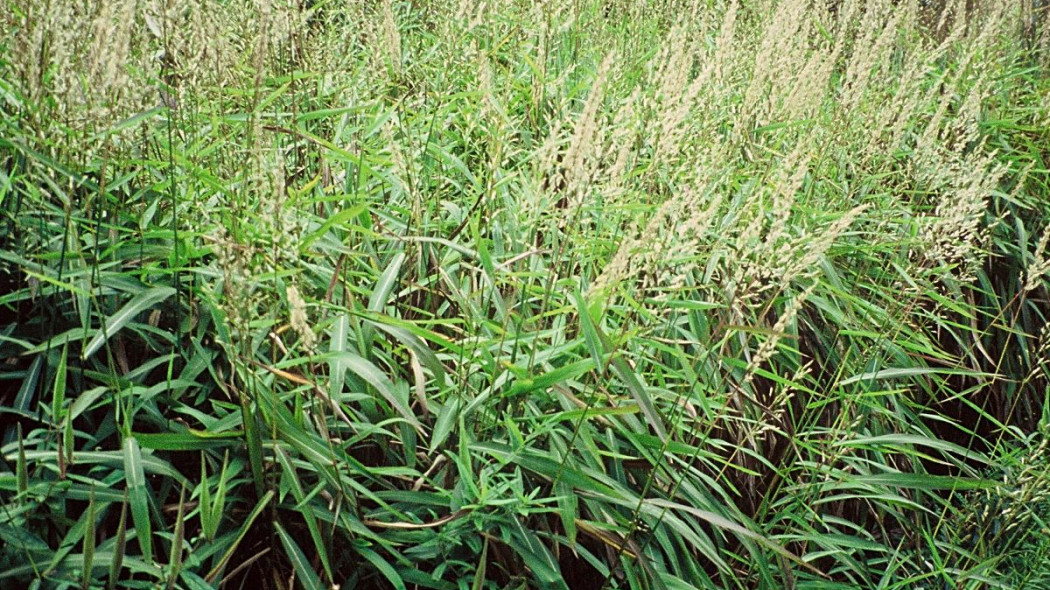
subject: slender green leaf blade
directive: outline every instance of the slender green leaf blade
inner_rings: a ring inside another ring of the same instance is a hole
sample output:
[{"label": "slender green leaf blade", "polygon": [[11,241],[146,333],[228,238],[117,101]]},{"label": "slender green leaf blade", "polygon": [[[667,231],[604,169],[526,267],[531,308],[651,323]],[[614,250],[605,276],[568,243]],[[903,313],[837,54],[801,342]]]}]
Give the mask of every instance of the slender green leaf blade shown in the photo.
[{"label": "slender green leaf blade", "polygon": [[273,525],[279,537],[286,554],[293,566],[299,581],[306,590],[325,590],[321,581],[310,565],[306,556],[298,545],[290,536],[280,523],[275,522]]},{"label": "slender green leaf blade", "polygon": [[150,519],[148,491],[144,471],[141,450],[135,437],[130,436],[125,439],[124,446],[124,458],[125,478],[131,509],[132,519],[143,558],[147,563],[152,563],[152,532]]},{"label": "slender green leaf blade", "polygon": [[138,294],[104,322],[104,328],[100,329],[85,347],[81,355],[83,359],[90,358],[110,337],[118,332],[139,314],[176,293],[176,289],[166,286],[159,286],[150,288]]}]

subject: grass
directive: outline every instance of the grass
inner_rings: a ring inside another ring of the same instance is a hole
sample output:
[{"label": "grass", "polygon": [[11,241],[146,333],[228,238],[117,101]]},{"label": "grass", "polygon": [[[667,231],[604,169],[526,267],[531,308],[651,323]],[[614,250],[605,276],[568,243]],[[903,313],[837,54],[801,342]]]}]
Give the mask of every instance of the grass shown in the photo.
[{"label": "grass", "polygon": [[80,3],[3,0],[0,75],[0,586],[35,588],[660,588],[1041,588],[1050,586],[1050,464],[1047,460],[1050,173],[1050,25],[1045,1],[725,0],[487,2],[93,1]]}]

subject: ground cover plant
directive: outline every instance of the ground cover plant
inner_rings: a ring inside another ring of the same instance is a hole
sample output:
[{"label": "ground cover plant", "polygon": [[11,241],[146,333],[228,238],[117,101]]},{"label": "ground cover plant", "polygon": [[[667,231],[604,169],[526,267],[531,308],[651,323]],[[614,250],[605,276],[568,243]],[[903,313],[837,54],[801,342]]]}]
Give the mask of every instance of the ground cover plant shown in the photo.
[{"label": "ground cover plant", "polygon": [[0,586],[7,588],[425,588],[474,590],[504,588],[1050,588],[1049,330],[1050,294],[1050,16],[1043,0],[505,0],[413,1],[289,0],[0,0]]}]

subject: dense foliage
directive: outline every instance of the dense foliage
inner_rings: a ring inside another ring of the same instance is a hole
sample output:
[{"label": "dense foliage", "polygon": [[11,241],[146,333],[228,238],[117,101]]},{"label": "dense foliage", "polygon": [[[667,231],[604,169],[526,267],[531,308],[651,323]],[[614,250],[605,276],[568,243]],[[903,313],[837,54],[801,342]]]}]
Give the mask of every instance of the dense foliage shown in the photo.
[{"label": "dense foliage", "polygon": [[313,0],[0,0],[0,586],[7,588],[660,588],[1050,588],[1050,330],[1050,17],[1044,0],[462,0],[458,2]]}]

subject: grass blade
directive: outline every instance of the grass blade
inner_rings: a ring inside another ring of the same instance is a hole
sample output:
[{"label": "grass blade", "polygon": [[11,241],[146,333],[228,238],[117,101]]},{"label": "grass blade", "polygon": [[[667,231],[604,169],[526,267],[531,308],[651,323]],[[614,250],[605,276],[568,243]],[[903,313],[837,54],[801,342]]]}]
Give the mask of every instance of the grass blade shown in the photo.
[{"label": "grass blade", "polygon": [[401,399],[395,392],[395,386],[383,372],[371,362],[357,354],[349,351],[333,353],[327,353],[323,358],[355,373],[375,389],[406,422],[422,433],[422,426],[407,404],[407,399]]},{"label": "grass blade", "polygon": [[52,390],[52,400],[51,415],[53,424],[59,424],[63,421],[65,409],[64,406],[66,390],[68,342],[62,349],[59,359],[59,363],[56,369],[55,381]]},{"label": "grass blade", "polygon": [[171,547],[169,552],[167,590],[172,590],[174,587],[183,563],[184,521],[186,504],[185,501],[185,486],[180,491],[179,501]]},{"label": "grass blade", "polygon": [[667,433],[664,423],[642,381],[625,359],[615,353],[615,348],[610,340],[593,320],[581,296],[577,296],[577,310],[580,320],[582,330],[596,364],[602,362],[607,356],[613,372],[627,388],[629,392],[641,409],[650,427],[654,430],[661,440],[667,440]]},{"label": "grass blade", "polygon": [[107,581],[107,590],[114,590],[117,582],[120,578],[126,547],[126,526],[128,502],[128,495],[125,491],[124,499],[121,503],[121,511],[117,526],[112,557],[110,562],[109,575]]},{"label": "grass blade", "polygon": [[100,329],[85,347],[81,355],[82,359],[88,359],[110,338],[136,317],[140,313],[177,293],[175,288],[164,286],[159,286],[147,289],[132,298],[122,308],[105,320],[103,324],[104,328]]},{"label": "grass blade", "polygon": [[91,587],[92,575],[92,570],[94,565],[96,533],[95,530],[95,519],[96,505],[94,493],[92,493],[89,500],[85,524],[83,543],[83,570],[81,583],[81,587],[85,590]]},{"label": "grass blade", "polygon": [[276,522],[272,524],[278,535],[287,557],[292,564],[300,583],[307,590],[325,590],[321,581],[310,565],[305,555],[300,548],[281,525],[280,523]]},{"label": "grass blade", "polygon": [[145,478],[141,453],[137,440],[132,436],[125,438],[124,447],[124,463],[126,487],[131,508],[132,520],[143,558],[148,563],[152,563],[152,530],[150,518],[149,495]]},{"label": "grass blade", "polygon": [[270,489],[258,501],[243,523],[236,537],[224,554],[210,572],[205,576],[205,580],[212,584],[226,566],[236,550],[258,517],[269,504],[274,496],[274,492]]}]

